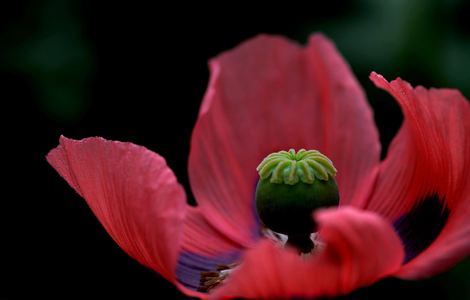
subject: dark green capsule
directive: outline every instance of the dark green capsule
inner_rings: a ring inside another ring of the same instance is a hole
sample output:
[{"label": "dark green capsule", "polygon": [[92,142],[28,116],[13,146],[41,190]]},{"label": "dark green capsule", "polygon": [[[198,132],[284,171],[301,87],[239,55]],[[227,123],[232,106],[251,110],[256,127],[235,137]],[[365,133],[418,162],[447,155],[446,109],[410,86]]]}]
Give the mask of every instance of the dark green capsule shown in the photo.
[{"label": "dark green capsule", "polygon": [[317,231],[311,214],[317,209],[339,205],[339,197],[338,188],[335,180],[336,170],[329,159],[318,151],[301,149],[297,153],[292,149],[288,151],[281,151],[268,155],[257,168],[260,176],[256,191],[256,206],[259,217],[265,226],[274,231],[288,235],[290,244],[297,247],[302,252],[307,252],[311,248],[310,233]]}]

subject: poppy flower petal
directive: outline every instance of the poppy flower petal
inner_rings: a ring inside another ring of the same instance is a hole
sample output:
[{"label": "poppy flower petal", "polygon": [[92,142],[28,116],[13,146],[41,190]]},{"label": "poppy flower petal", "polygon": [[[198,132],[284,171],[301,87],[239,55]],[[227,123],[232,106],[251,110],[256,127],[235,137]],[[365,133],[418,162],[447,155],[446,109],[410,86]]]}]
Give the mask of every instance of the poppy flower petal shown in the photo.
[{"label": "poppy flower petal", "polygon": [[176,272],[177,278],[179,285],[187,289],[182,291],[186,293],[187,290],[195,292],[199,291],[201,287],[201,276],[203,272],[213,272],[218,270],[218,267],[222,265],[227,266],[237,262],[240,257],[240,252],[231,252],[213,256],[209,256],[199,255],[194,253],[183,251],[179,257]]},{"label": "poppy flower petal", "polygon": [[189,176],[193,192],[201,209],[213,226],[223,230],[226,235],[238,243],[249,246],[258,238],[258,225],[253,203],[254,192],[258,176],[255,167],[271,152],[293,148],[317,149],[332,159],[338,171],[337,179],[343,205],[350,202],[360,190],[366,190],[372,180],[364,180],[379,160],[380,145],[372,114],[362,90],[348,66],[330,41],[322,35],[317,34],[312,36],[307,47],[303,48],[281,37],[263,35],[253,38],[235,49],[222,54],[210,61],[211,77],[192,136],[189,164]]},{"label": "poppy flower petal", "polygon": [[244,249],[239,244],[235,243],[224,235],[221,231],[211,225],[205,218],[198,207],[189,207],[187,212],[183,230],[183,237],[181,243],[180,253],[176,269],[176,276],[180,285],[195,292],[201,285],[200,281],[202,272],[208,272],[217,270],[217,267],[221,265],[229,265],[236,262]]},{"label": "poppy flower petal", "polygon": [[470,218],[470,183],[469,181],[465,194],[458,200],[461,204],[454,210],[450,214],[447,222],[433,243],[427,248],[413,259],[406,264],[397,272],[396,276],[405,279],[418,279],[428,277],[442,272],[450,268],[470,254],[470,226],[469,222]]},{"label": "poppy flower petal", "polygon": [[320,211],[316,215],[316,219],[319,225],[319,239],[325,243],[325,247],[307,258],[301,257],[290,249],[283,249],[268,241],[263,241],[244,256],[243,262],[220,287],[215,290],[213,295],[215,299],[227,297],[261,298],[330,297],[348,293],[357,288],[369,285],[380,279],[393,273],[399,268],[404,256],[402,245],[392,226],[378,215],[370,212],[363,211],[350,207]]},{"label": "poppy flower petal", "polygon": [[399,78],[389,83],[380,75],[372,72],[371,79],[376,85],[390,93],[400,105],[404,114],[404,123],[391,145],[386,160],[381,164],[374,192],[366,208],[378,212],[394,223],[405,245],[407,254],[405,264],[398,276],[405,278],[420,278],[430,276],[446,269],[470,253],[470,178],[467,173],[470,167],[470,104],[458,91],[449,89],[426,89],[422,87],[413,88],[406,82]]},{"label": "poppy flower petal", "polygon": [[189,207],[186,219],[185,220],[183,230],[183,237],[181,242],[181,246],[184,250],[201,255],[209,256],[218,255],[222,253],[239,251],[245,248],[242,245],[235,243],[227,237],[219,230],[211,225],[211,223],[207,221],[205,217],[201,212],[199,208],[193,207]]},{"label": "poppy flower petal", "polygon": [[189,207],[183,230],[183,236],[176,271],[178,281],[185,287],[196,291],[200,286],[201,272],[215,271],[218,265],[228,265],[233,263],[239,258],[243,248],[229,239],[221,232],[210,224],[205,218],[198,208]]},{"label": "poppy flower petal", "polygon": [[98,137],[84,139],[79,141],[61,137],[59,146],[48,153],[47,160],[60,174],[87,202],[90,207],[107,231],[123,250],[144,265],[153,269],[170,281],[175,282],[175,272],[183,222],[187,209],[186,198],[183,188],[178,184],[172,171],[168,168],[164,159],[160,156],[143,147],[128,143],[109,141]]}]

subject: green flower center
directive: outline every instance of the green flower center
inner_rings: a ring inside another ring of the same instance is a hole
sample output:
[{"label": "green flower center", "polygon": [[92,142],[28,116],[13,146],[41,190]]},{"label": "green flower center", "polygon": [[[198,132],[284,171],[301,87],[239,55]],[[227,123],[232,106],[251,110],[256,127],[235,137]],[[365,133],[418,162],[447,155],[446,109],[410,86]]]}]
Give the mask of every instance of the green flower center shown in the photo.
[{"label": "green flower center", "polygon": [[331,160],[317,150],[308,150],[302,149],[297,152],[292,148],[288,151],[282,151],[270,154],[256,167],[260,177],[256,190],[256,208],[263,225],[273,231],[288,235],[287,244],[296,247],[300,253],[309,253],[312,249],[313,245],[309,235],[316,230],[316,225],[311,214],[317,209],[339,205],[339,193],[335,178],[337,172]]},{"label": "green flower center", "polygon": [[308,150],[302,149],[297,152],[293,149],[288,150],[290,151],[281,151],[268,155],[260,164],[257,168],[259,175],[262,180],[269,178],[271,183],[294,185],[300,181],[304,183],[311,184],[317,179],[326,181],[331,177],[335,177],[337,172],[331,160],[317,150]]}]

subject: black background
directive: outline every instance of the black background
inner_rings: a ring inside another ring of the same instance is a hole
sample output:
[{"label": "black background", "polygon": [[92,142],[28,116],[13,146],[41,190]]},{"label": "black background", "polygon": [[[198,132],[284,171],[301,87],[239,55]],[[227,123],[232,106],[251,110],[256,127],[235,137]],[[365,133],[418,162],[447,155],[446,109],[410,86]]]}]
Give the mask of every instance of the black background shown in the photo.
[{"label": "black background", "polygon": [[[132,295],[132,299],[178,298],[183,296],[170,284],[126,255],[110,238],[85,204],[45,161],[46,153],[58,144],[58,137],[62,134],[75,139],[91,136],[102,136],[108,139],[132,142],[146,147],[164,156],[191,198],[186,170],[190,136],[209,76],[207,65],[208,59],[259,33],[273,33],[285,35],[305,41],[307,30],[323,30],[322,23],[341,18],[357,9],[356,1],[329,1],[309,6],[300,5],[289,7],[271,5],[256,9],[252,5],[188,6],[182,4],[169,8],[138,1],[120,4],[102,1],[82,1],[73,4],[75,17],[80,20],[81,32],[87,43],[92,68],[83,87],[82,109],[79,114],[66,118],[50,110],[39,94],[34,76],[27,72],[20,72],[3,63],[0,73],[2,113],[2,142],[4,167],[3,194],[0,213],[2,218],[1,234],[0,298],[15,299],[31,295],[35,298],[68,298],[101,296],[106,299]],[[10,38],[3,40],[2,56],[7,49],[11,52],[22,39],[35,34],[36,13],[42,5],[42,1],[20,1],[1,6],[1,34]],[[386,280],[348,297],[372,299],[388,297],[429,296],[446,298],[447,285],[454,287],[445,273],[436,279],[411,283],[394,280]],[[367,72],[374,70],[372,65],[366,72],[360,66],[351,64],[372,99],[384,98],[389,102],[380,105],[371,100],[383,142],[386,146],[401,122],[401,114],[395,104],[383,93],[375,90],[367,79]],[[15,35],[10,29],[22,24],[21,34]],[[420,75],[404,69],[414,79]],[[393,76],[402,75],[397,67]],[[430,79],[426,77],[419,83],[426,84]]]}]

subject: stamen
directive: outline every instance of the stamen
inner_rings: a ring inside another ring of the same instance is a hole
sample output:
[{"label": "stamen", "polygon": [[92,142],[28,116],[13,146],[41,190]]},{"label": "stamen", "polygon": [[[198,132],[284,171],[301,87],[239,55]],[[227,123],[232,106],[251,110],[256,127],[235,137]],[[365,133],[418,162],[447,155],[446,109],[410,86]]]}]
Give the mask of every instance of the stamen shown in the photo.
[{"label": "stamen", "polygon": [[[271,230],[264,226],[261,230],[263,236],[268,239],[282,247],[293,246],[288,243],[288,236]],[[298,251],[300,256],[304,257],[308,257],[317,253],[324,249],[325,245],[318,237],[318,233],[311,233],[309,237],[312,245],[309,251],[307,252]],[[296,248],[298,247],[293,247]]]},{"label": "stamen", "polygon": [[238,265],[234,263],[235,264],[223,265],[217,265],[216,270],[212,271],[200,272],[200,285],[197,291],[204,292],[208,292],[223,282],[229,275]]},{"label": "stamen", "polygon": [[288,236],[277,232],[273,231],[266,227],[262,227],[261,231],[262,235],[280,246],[284,247],[288,239]]},{"label": "stamen", "polygon": [[318,238],[318,233],[313,233],[310,235],[310,239],[312,240],[314,246],[310,254],[313,255],[320,252],[321,251],[325,248],[325,243]]}]

